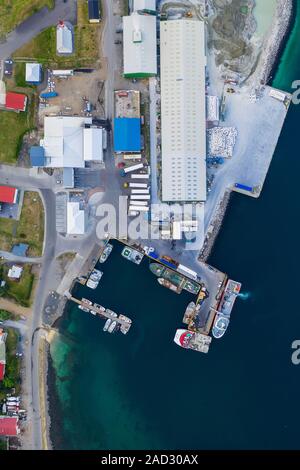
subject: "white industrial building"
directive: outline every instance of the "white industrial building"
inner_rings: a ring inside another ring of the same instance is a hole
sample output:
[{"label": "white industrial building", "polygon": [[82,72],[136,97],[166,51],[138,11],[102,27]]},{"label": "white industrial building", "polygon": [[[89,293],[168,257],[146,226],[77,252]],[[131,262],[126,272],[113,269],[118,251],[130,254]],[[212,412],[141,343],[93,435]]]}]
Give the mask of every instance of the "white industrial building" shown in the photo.
[{"label": "white industrial building", "polygon": [[84,161],[94,161],[103,162],[103,132],[104,132],[102,128],[93,127],[84,128],[84,134],[83,138],[84,146]]},{"label": "white industrial building", "polygon": [[141,15],[135,12],[128,16],[123,16],[123,47],[124,69],[124,76],[128,78],[132,77],[141,78],[157,75],[157,45],[156,22],[156,15]]},{"label": "white industrial building", "polygon": [[56,41],[57,53],[62,54],[72,54],[73,52],[73,34],[71,28],[63,22],[61,22],[57,25],[56,34]]},{"label": "white industrial building", "polygon": [[82,209],[80,209],[80,203],[78,202],[68,202],[67,205],[67,234],[72,235],[83,235],[85,232],[85,211]]},{"label": "white industrial building", "polygon": [[92,117],[54,116],[46,116],[44,120],[44,138],[40,143],[44,150],[44,166],[52,168],[81,168],[85,167],[85,161],[103,161],[103,129],[92,126]]},{"label": "white industrial building", "polygon": [[145,10],[152,11],[156,12],[156,0],[133,0],[133,10],[136,11],[141,11]]},{"label": "white industrial building", "polygon": [[206,59],[205,50],[205,31],[203,21],[182,19],[180,20],[164,21],[160,22],[161,70],[161,134],[162,156],[162,200],[167,202],[206,201],[206,118],[205,75]]}]

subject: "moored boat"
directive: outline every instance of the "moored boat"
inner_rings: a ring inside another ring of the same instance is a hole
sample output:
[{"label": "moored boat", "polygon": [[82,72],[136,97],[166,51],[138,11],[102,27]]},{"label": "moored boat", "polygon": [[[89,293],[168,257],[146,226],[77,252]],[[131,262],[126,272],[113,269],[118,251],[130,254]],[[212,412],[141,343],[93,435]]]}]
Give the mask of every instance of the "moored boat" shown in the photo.
[{"label": "moored boat", "polygon": [[200,333],[196,333],[185,329],[177,329],[174,339],[174,342],[179,346],[186,349],[191,349],[200,352],[206,353],[209,351],[209,347],[212,339],[211,337]]},{"label": "moored boat", "polygon": [[229,318],[219,314],[217,314],[215,318],[212,330],[212,335],[216,338],[221,338],[225,333],[228,327],[230,321]]},{"label": "moored boat", "polygon": [[116,329],[117,323],[118,322],[114,321],[109,325],[108,330],[109,333],[115,332],[113,331]]},{"label": "moored boat", "polygon": [[166,279],[162,278],[158,278],[158,283],[163,286],[178,294],[180,294],[182,290],[181,288],[173,284],[169,281]]},{"label": "moored boat", "polygon": [[102,253],[99,260],[100,263],[104,263],[107,259],[112,251],[113,247],[114,246],[109,243],[108,243],[102,252]]},{"label": "moored boat", "polygon": [[103,330],[105,333],[108,329],[111,323],[111,319],[107,319],[107,322],[106,320],[105,324],[103,328]]}]

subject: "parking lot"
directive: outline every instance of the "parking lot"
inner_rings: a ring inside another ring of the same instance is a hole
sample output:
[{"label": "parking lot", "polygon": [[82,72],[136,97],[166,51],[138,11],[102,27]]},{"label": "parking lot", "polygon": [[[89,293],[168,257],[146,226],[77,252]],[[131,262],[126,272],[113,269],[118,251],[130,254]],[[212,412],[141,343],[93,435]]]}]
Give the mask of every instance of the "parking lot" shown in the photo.
[{"label": "parking lot", "polygon": [[67,227],[67,203],[68,197],[67,193],[58,193],[56,196],[56,228],[59,233],[66,233]]}]

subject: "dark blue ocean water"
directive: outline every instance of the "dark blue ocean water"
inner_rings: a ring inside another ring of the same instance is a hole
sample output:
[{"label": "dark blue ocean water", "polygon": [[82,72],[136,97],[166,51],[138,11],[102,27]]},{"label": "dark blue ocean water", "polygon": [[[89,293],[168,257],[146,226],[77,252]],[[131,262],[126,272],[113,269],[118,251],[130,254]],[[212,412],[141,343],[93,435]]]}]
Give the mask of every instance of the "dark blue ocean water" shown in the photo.
[{"label": "dark blue ocean water", "polygon": [[[61,335],[51,348],[56,380],[50,387],[52,402],[52,439],[56,448],[84,449],[181,449],[197,448],[204,449],[254,449],[300,448],[298,426],[300,419],[298,401],[300,382],[300,367],[291,363],[291,342],[300,337],[300,313],[298,304],[300,252],[299,195],[300,156],[298,151],[300,107],[292,105],[279,141],[262,196],[258,201],[239,195],[233,195],[224,224],[209,262],[242,282],[244,292],[249,293],[247,300],[237,300],[230,328],[222,340],[214,341],[208,356],[178,348],[172,341],[175,330],[180,326],[184,307],[191,298],[188,294],[179,296],[159,286],[145,263],[140,268],[120,258],[120,249],[117,245],[104,268],[98,302],[121,313],[120,308],[134,320],[134,325],[127,336],[105,334],[101,330],[104,323],[70,305],[60,324]],[[274,80],[275,87],[291,90],[292,81],[300,78],[300,1],[297,1],[297,19]]]}]

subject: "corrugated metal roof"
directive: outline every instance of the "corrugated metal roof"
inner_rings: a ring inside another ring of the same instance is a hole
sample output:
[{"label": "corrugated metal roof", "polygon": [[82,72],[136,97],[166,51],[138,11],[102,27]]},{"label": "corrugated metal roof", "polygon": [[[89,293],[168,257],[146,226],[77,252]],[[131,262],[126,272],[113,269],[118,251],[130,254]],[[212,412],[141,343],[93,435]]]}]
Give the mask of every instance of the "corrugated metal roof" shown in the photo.
[{"label": "corrugated metal roof", "polygon": [[26,82],[35,83],[39,83],[41,80],[41,74],[42,68],[41,70],[41,65],[37,63],[26,63]]},{"label": "corrugated metal roof", "polygon": [[73,35],[71,29],[65,24],[59,24],[57,27],[56,39],[57,43],[57,52],[63,54],[71,54],[73,51]]},{"label": "corrugated metal roof", "polygon": [[18,424],[18,417],[12,417],[0,416],[0,435],[3,436],[15,436],[19,433]]},{"label": "corrugated metal roof", "polygon": [[34,167],[43,167],[45,163],[45,155],[44,148],[40,146],[32,146],[30,150],[30,155],[31,165]]},{"label": "corrugated metal roof", "polygon": [[139,152],[141,149],[141,123],[140,118],[114,118],[114,148],[116,152]]},{"label": "corrugated metal roof", "polygon": [[144,15],[134,13],[130,16],[123,17],[123,44],[124,66],[124,76],[148,76],[157,74],[157,41],[156,16]]},{"label": "corrugated metal roof", "polygon": [[0,186],[0,202],[6,203],[10,203],[11,204],[16,202],[17,193],[17,189],[12,187],[6,186]]},{"label": "corrugated metal roof", "polygon": [[67,205],[67,232],[68,234],[81,235],[85,233],[85,211],[80,209],[80,203],[78,202],[68,202]]},{"label": "corrugated metal roof", "polygon": [[97,0],[88,0],[88,11],[89,19],[92,20],[96,20],[100,19],[100,12],[99,1]]}]

